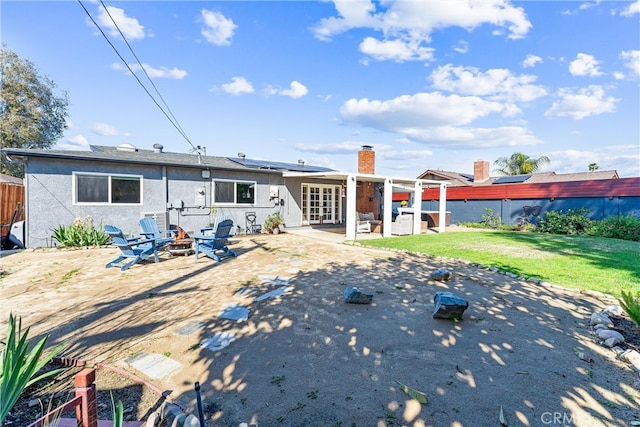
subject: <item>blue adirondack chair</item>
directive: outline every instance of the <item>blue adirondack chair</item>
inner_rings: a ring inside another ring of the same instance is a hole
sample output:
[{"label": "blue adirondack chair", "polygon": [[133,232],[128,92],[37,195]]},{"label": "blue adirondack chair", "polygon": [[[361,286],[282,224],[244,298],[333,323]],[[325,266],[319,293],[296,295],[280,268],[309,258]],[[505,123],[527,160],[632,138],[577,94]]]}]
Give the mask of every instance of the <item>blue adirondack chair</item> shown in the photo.
[{"label": "blue adirondack chair", "polygon": [[201,233],[193,237],[195,245],[195,258],[197,259],[201,251],[205,255],[217,261],[221,261],[222,258],[231,256],[232,257],[238,256],[226,246],[228,238],[231,236],[231,231],[233,228],[233,221],[230,219],[224,219],[217,224],[215,228],[209,228],[201,229]]},{"label": "blue adirondack chair", "polygon": [[104,230],[111,238],[112,245],[117,246],[121,251],[121,256],[106,264],[105,268],[116,267],[120,267],[121,271],[126,270],[135,264],[153,255],[156,264],[159,261],[158,256],[158,251],[155,239],[127,238],[119,228],[112,225],[105,225]]},{"label": "blue adirondack chair", "polygon": [[160,230],[156,220],[150,217],[140,218],[139,222],[141,229],[141,235],[146,239],[155,239],[158,251],[164,249],[167,245],[175,240],[175,235],[177,235],[177,230]]}]

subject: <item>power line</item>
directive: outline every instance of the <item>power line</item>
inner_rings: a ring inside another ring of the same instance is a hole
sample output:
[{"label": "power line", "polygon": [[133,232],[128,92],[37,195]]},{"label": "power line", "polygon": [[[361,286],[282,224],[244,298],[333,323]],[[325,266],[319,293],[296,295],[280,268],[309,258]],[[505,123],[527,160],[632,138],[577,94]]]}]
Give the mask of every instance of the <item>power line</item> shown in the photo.
[{"label": "power line", "polygon": [[82,2],[82,0],[77,0],[88,16],[117,55],[122,61],[138,83],[170,122],[195,151],[196,148],[181,127],[162,96],[142,65],[140,61],[118,26],[106,7],[101,0],[100,2],[118,31],[131,51],[140,66],[169,112],[170,116],[153,96],[131,68],[127,62],[110,40],[97,22],[96,22]]}]

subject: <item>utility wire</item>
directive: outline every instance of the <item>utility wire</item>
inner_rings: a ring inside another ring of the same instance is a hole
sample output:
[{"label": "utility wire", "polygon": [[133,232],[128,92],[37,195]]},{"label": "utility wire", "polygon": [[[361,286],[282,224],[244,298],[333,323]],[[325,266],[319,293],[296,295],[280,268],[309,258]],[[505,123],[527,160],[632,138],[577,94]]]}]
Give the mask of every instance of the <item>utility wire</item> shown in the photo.
[{"label": "utility wire", "polygon": [[165,107],[182,134],[193,147],[189,139],[186,135],[179,122],[173,113],[153,81],[148,74],[145,68],[133,49],[132,47],[105,5],[102,0],[100,0],[100,3],[109,17],[122,38],[132,54],[138,63],[141,69],[154,89],[156,93],[159,97]]},{"label": "utility wire", "polygon": [[[122,61],[138,83],[152,100],[170,122],[189,144],[195,151],[196,148],[187,136],[175,119],[175,117],[172,119],[149,91],[145,85],[141,81],[123,57],[104,32],[98,23],[96,22],[82,2],[82,0],[77,0],[89,18],[94,24],[98,29],[102,35],[118,56]],[[111,16],[107,10],[107,12],[111,19],[118,30],[124,39],[124,36]],[[140,65],[144,72],[147,77],[151,80],[142,66]],[[140,63],[139,59],[137,63]],[[130,50],[132,48],[129,46]],[[158,92],[156,87],[156,92]]]}]

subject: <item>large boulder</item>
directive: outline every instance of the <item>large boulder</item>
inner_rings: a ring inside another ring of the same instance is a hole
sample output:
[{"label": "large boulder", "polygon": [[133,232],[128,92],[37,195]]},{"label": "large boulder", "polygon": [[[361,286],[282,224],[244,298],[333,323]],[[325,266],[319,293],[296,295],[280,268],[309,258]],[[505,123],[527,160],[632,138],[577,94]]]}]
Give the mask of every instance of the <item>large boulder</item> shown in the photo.
[{"label": "large boulder", "polygon": [[433,318],[440,319],[461,319],[464,312],[470,304],[464,299],[450,292],[436,292],[434,299],[435,309],[433,314]]},{"label": "large boulder", "polygon": [[354,287],[348,287],[343,291],[344,298],[346,303],[361,304],[371,304],[373,297],[373,295],[363,294],[358,288]]}]

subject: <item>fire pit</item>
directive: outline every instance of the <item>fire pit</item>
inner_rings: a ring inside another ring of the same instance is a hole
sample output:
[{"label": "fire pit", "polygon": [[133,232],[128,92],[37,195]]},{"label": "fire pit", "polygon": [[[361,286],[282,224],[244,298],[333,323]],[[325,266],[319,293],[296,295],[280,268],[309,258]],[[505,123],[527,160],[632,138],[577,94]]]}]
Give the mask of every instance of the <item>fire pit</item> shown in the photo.
[{"label": "fire pit", "polygon": [[184,239],[177,239],[167,245],[167,250],[171,256],[178,255],[182,255],[186,256],[192,254],[194,251],[192,247],[193,239],[189,238]]}]

